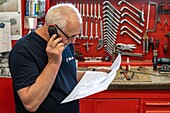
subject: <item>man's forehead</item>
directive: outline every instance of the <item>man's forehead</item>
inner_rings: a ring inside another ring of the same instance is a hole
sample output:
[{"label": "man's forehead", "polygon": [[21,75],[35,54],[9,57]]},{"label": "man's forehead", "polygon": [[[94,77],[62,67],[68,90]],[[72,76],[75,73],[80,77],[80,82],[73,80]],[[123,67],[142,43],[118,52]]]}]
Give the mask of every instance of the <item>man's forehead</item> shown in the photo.
[{"label": "man's forehead", "polygon": [[79,33],[81,31],[82,27],[83,26],[79,23],[75,23],[75,24],[70,25],[72,24],[70,24],[67,29],[68,29],[69,32],[75,33]]}]

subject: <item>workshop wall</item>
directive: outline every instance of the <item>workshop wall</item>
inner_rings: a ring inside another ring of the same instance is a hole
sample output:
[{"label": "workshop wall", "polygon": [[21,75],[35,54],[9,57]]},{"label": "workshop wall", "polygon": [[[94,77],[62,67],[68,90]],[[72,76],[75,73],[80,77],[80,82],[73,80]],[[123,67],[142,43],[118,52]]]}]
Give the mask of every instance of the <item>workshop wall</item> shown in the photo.
[{"label": "workshop wall", "polygon": [[[108,43],[112,42],[116,44],[120,43],[127,44],[135,44],[136,49],[133,49],[133,51],[125,51],[128,52],[140,54],[143,54],[144,57],[141,58],[137,57],[130,57],[130,60],[150,60],[153,58],[153,54],[151,44],[148,53],[143,53],[143,39],[145,32],[146,34],[147,22],[148,24],[148,29],[151,30],[155,28],[156,29],[152,31],[154,32],[149,32],[147,33],[148,39],[148,44],[152,36],[153,37],[154,45],[154,49],[158,50],[158,57],[170,57],[168,54],[170,51],[167,47],[169,42],[168,41],[168,36],[164,36],[169,32],[170,28],[168,21],[169,21],[170,14],[170,5],[168,1],[168,0],[161,1],[159,0],[151,0],[149,13],[150,13],[149,17],[148,16],[148,4],[149,4],[148,0],[136,0],[138,1],[131,0],[127,0],[128,2],[129,3],[144,13],[144,22],[140,20],[141,19],[137,17],[140,16],[138,11],[126,3],[122,2],[120,6],[119,4],[118,6],[119,0],[109,1],[111,5],[107,2],[102,0],[98,1],[95,0],[91,1],[78,1],[74,0],[70,1],[66,1],[73,3],[81,12],[83,20],[83,34],[85,37],[86,29],[86,21],[88,21],[88,26],[87,33],[88,39],[80,38],[81,34],[77,40],[78,44],[75,44],[75,49],[77,53],[82,54],[82,58],[85,57],[102,57],[109,56],[111,59],[112,53],[110,50],[110,54],[106,50]],[[100,26],[100,22],[102,19],[103,25],[104,46],[102,49],[96,50],[96,48],[98,44],[99,39],[101,39]],[[100,4],[100,11],[101,19],[93,18],[90,17],[91,11],[91,5],[92,3],[93,17],[95,12],[98,17],[98,4]],[[51,0],[50,3],[51,6],[56,4],[60,2],[53,0]],[[98,31],[98,36],[97,40],[95,37],[96,33],[96,22],[98,27],[97,29]],[[110,34],[111,36],[112,41],[109,42],[107,38],[110,37],[105,34]],[[116,21],[118,24],[118,29],[115,29],[117,31],[114,31],[115,25],[116,27]],[[83,5],[85,5],[85,13],[84,11],[85,16],[83,16]],[[138,43],[133,39],[132,39],[130,35],[135,38],[140,42]],[[87,16],[87,5],[88,3],[89,17],[87,17]],[[91,23],[93,23],[92,27],[93,31],[91,34]],[[89,43],[89,51],[87,48],[87,43]],[[114,18],[118,18],[119,22],[115,20]],[[107,17],[107,13],[109,15],[111,12],[110,17]],[[156,23],[156,21],[159,19],[158,18],[161,20]],[[92,34],[93,38],[89,39]],[[129,9],[133,11],[131,13],[128,9]],[[117,9],[120,13],[120,14],[116,11]],[[138,15],[135,15],[132,13],[133,12]],[[126,59],[127,55],[126,57],[123,57],[123,59]],[[94,12],[95,7],[96,7],[96,11]],[[149,22],[146,20],[149,18]],[[104,25],[104,19],[106,20]],[[113,44],[109,44],[109,45],[113,46]],[[108,19],[111,21],[113,22],[109,22]],[[158,7],[160,9],[155,9]],[[109,23],[110,24],[108,26],[107,23]],[[116,37],[114,41],[114,36]],[[141,40],[139,39],[138,38],[138,37],[142,39]],[[63,2],[67,2],[65,1],[60,1]],[[112,32],[113,33],[108,33],[108,32]],[[156,39],[157,41],[157,46],[156,43]],[[113,25],[111,24],[110,23],[113,23]],[[114,7],[115,9],[112,8]],[[118,16],[115,15],[117,14]],[[117,17],[119,16],[120,18]],[[167,19],[167,24],[166,22]],[[131,31],[128,30],[130,29]]]},{"label": "workshop wall", "polygon": [[[152,64],[153,53],[151,44],[150,43],[148,53],[143,53],[143,44],[147,45],[143,41],[144,34],[146,33],[147,23],[148,23],[148,30],[155,30],[152,32],[147,32],[148,40],[148,44],[153,36],[154,49],[158,51],[158,58],[163,57],[170,58],[170,51],[168,48],[169,42],[167,36],[164,36],[169,33],[170,27],[170,23],[168,23],[170,15],[170,5],[168,0],[161,1],[159,0],[150,0],[149,22],[148,19],[148,0],[139,0],[135,1],[131,0],[127,0],[130,4],[140,10],[139,12],[126,3],[123,2],[118,6],[119,0],[109,1],[100,0],[100,1],[96,0],[88,1],[90,0],[84,1],[74,0],[66,1],[46,0],[46,11],[52,6],[58,3],[63,2],[69,2],[74,4],[78,8],[82,15],[83,21],[83,30],[82,34],[78,36],[75,44],[74,44],[77,57],[78,61],[86,61],[84,60],[95,62],[101,61],[102,58],[102,63],[105,63],[108,58],[112,60],[112,56],[116,56],[113,53],[113,46],[120,43],[125,44],[133,44],[136,46],[131,46],[133,51],[117,49],[123,52],[127,52],[127,54],[131,53],[143,57],[137,57],[127,56],[123,56],[123,60],[127,61],[126,60],[127,57],[129,57],[131,63],[133,62],[139,65],[138,62],[143,62],[147,64]],[[101,41],[101,36],[103,36],[103,47],[97,49],[100,39]],[[91,5],[92,3],[93,16],[95,12],[97,17],[97,18],[90,17],[91,11]],[[28,29],[24,28],[24,21],[23,24],[23,35],[28,34]],[[143,11],[144,21],[141,21],[139,13]],[[23,12],[22,19],[23,21],[25,18],[25,8],[21,8]],[[100,14],[101,18],[98,19],[99,15],[99,3],[100,5]],[[22,0],[22,5],[26,4],[26,0]],[[87,3],[88,5],[88,11],[89,17],[87,17]],[[102,23],[102,31],[103,35],[101,35],[101,21]],[[93,31],[91,34],[91,23],[93,24],[92,27]],[[131,38],[133,37],[138,40],[138,42]],[[39,21],[45,21],[42,17]],[[98,38],[95,38],[96,34],[96,29]],[[89,25],[86,29],[86,22]],[[87,38],[80,36],[86,36],[87,31]],[[92,34],[93,38],[89,38]],[[96,12],[94,10],[96,6]],[[16,43],[13,41],[13,45]],[[97,24],[97,29],[95,28]],[[160,21],[157,20],[160,19]],[[84,16],[83,14],[84,11]]]}]

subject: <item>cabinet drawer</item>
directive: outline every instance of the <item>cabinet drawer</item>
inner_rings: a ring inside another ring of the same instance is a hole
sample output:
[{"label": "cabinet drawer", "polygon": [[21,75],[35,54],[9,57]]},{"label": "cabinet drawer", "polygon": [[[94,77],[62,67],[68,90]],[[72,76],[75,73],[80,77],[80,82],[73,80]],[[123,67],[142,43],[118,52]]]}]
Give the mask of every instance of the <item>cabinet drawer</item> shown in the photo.
[{"label": "cabinet drawer", "polygon": [[95,100],[94,101],[94,113],[128,113],[126,112],[131,113],[138,113],[139,111],[138,107],[139,105],[139,99],[97,99]]},{"label": "cabinet drawer", "polygon": [[170,113],[170,110],[166,110],[168,111],[147,111],[144,113]]},{"label": "cabinet drawer", "polygon": [[166,99],[144,99],[143,103],[143,107],[144,113],[170,113],[170,99],[166,98],[168,99],[164,98]]},{"label": "cabinet drawer", "polygon": [[170,107],[170,100],[166,99],[168,100],[164,99],[159,99],[161,100],[145,100],[144,102],[144,106],[149,107],[154,107],[159,106]]}]

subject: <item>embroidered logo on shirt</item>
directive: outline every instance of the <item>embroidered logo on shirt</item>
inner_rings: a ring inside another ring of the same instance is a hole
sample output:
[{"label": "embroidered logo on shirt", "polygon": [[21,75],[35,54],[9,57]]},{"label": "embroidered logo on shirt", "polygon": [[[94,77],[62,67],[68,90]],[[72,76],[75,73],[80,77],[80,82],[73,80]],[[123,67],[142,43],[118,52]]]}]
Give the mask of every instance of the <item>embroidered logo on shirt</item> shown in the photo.
[{"label": "embroidered logo on shirt", "polygon": [[72,60],[74,60],[74,57],[73,56],[71,57],[66,58],[66,61],[67,63],[71,61]]}]

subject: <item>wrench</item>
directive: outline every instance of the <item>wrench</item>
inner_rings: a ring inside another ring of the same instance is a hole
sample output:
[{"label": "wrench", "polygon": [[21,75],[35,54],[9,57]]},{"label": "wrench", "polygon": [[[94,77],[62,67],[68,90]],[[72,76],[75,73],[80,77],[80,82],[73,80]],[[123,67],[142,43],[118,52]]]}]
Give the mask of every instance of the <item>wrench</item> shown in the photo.
[{"label": "wrench", "polygon": [[85,3],[83,3],[83,12],[82,16],[85,17]]},{"label": "wrench", "polygon": [[96,32],[95,39],[98,39],[98,21],[96,21]]},{"label": "wrench", "polygon": [[116,40],[109,35],[111,34],[106,33],[108,34],[104,34],[104,43],[108,44],[106,43],[109,43],[106,41],[109,41],[115,44]]},{"label": "wrench", "polygon": [[113,46],[109,45],[105,45],[104,48],[106,48],[106,50],[110,52],[112,55],[113,51]]},{"label": "wrench", "polygon": [[96,7],[97,7],[95,2],[94,7],[94,19],[97,19],[96,11],[97,13]]},{"label": "wrench", "polygon": [[131,38],[139,44],[141,44],[141,42],[130,34],[130,33],[125,30],[120,33],[122,36],[124,33],[128,34]]},{"label": "wrench", "polygon": [[112,40],[116,42],[116,37],[114,35],[107,33],[109,32],[104,32],[104,40],[106,36],[107,38],[109,35],[110,39],[111,40]]},{"label": "wrench", "polygon": [[107,32],[115,37],[118,35],[107,25],[103,27],[105,28],[103,29],[104,33]]},{"label": "wrench", "polygon": [[86,18],[90,17],[89,16],[89,4],[87,2],[86,6],[87,10],[86,8]]},{"label": "wrench", "polygon": [[91,11],[90,18],[93,18],[93,4],[91,2],[90,9],[90,13]]},{"label": "wrench", "polygon": [[102,23],[104,24],[104,29],[106,25],[107,26],[108,26],[113,29],[114,32],[117,33],[117,30],[112,27],[110,23],[106,22]]},{"label": "wrench", "polygon": [[135,21],[142,27],[144,27],[144,24],[139,21],[131,15],[129,13],[125,12],[123,13],[122,13],[121,17],[124,17],[126,15],[130,17]]},{"label": "wrench", "polygon": [[107,45],[104,46],[105,49],[104,50],[111,55],[112,55],[114,50],[113,47],[111,47]]},{"label": "wrench", "polygon": [[143,31],[134,25],[126,19],[124,19],[119,23],[123,24],[121,23],[126,22],[128,23],[132,26],[140,33],[144,32]]},{"label": "wrench", "polygon": [[104,48],[106,48],[112,52],[114,44],[115,43],[109,42],[105,45],[104,44]]},{"label": "wrench", "polygon": [[140,40],[143,38],[137,34],[129,28],[126,26],[122,26],[121,30],[120,28],[121,31],[126,28],[127,29],[133,34]]},{"label": "wrench", "polygon": [[86,20],[86,24],[85,28],[86,26],[85,31],[85,37],[83,38],[88,39],[88,20]]},{"label": "wrench", "polygon": [[111,51],[113,51],[105,47],[104,51],[106,51],[111,57],[112,53]]},{"label": "wrench", "polygon": [[82,16],[82,3],[80,3],[80,13]]},{"label": "wrench", "polygon": [[103,38],[103,23],[101,19],[100,21],[100,37],[102,37],[98,40],[98,44],[96,48],[98,50],[100,50],[103,46],[103,41],[104,43]]},{"label": "wrench", "polygon": [[133,14],[137,17],[140,18],[138,14],[137,14],[129,8],[125,6],[120,9],[120,10],[122,13],[124,9],[125,11],[125,9],[132,13]]},{"label": "wrench", "polygon": [[100,12],[100,3],[98,3],[98,19],[101,19]]},{"label": "wrench", "polygon": [[84,39],[83,30],[84,32],[83,27],[83,23],[82,25],[81,34],[80,38],[83,39]]},{"label": "wrench", "polygon": [[140,19],[143,23],[145,21],[144,16],[144,11],[142,9],[142,11],[137,8],[125,0],[120,0],[118,3],[118,5],[121,5],[123,2],[130,6],[138,12],[140,17]]},{"label": "wrench", "polygon": [[103,11],[104,10],[110,9],[108,10],[111,11],[119,20],[120,18],[120,16],[113,11],[110,7],[106,5],[106,6],[103,7]]},{"label": "wrench", "polygon": [[[118,30],[118,26],[114,25],[114,24],[110,19],[106,18],[103,19],[104,23],[105,21],[112,25],[113,25],[114,28]],[[119,25],[119,24],[118,23],[118,25]]]},{"label": "wrench", "polygon": [[105,1],[104,0],[103,5],[108,4],[120,15],[122,13],[116,9],[109,1]]},{"label": "wrench", "polygon": [[112,25],[116,25],[118,28],[119,24],[115,21],[113,21],[113,20],[108,14],[104,14],[103,17],[104,18],[103,21],[108,20],[112,21],[114,24]]},{"label": "wrench", "polygon": [[105,13],[110,14],[108,15],[115,19],[119,24],[120,22],[120,20],[118,19],[112,14],[107,10],[106,10],[104,11],[103,12],[103,18],[105,14]]},{"label": "wrench", "polygon": [[110,35],[108,36],[112,38],[110,39],[114,39],[112,40],[116,41],[116,36],[114,36],[111,32],[110,34],[110,30],[109,32],[106,28],[107,32],[104,32],[104,37],[106,35]]},{"label": "wrench", "polygon": [[93,21],[91,21],[91,26],[90,37],[89,38],[90,40],[93,39]]},{"label": "wrench", "polygon": [[110,30],[112,29],[107,26],[105,27],[104,25],[104,30],[102,31],[106,32],[104,31],[108,32],[107,31],[111,32],[114,36],[118,36],[117,35],[113,30]]}]

